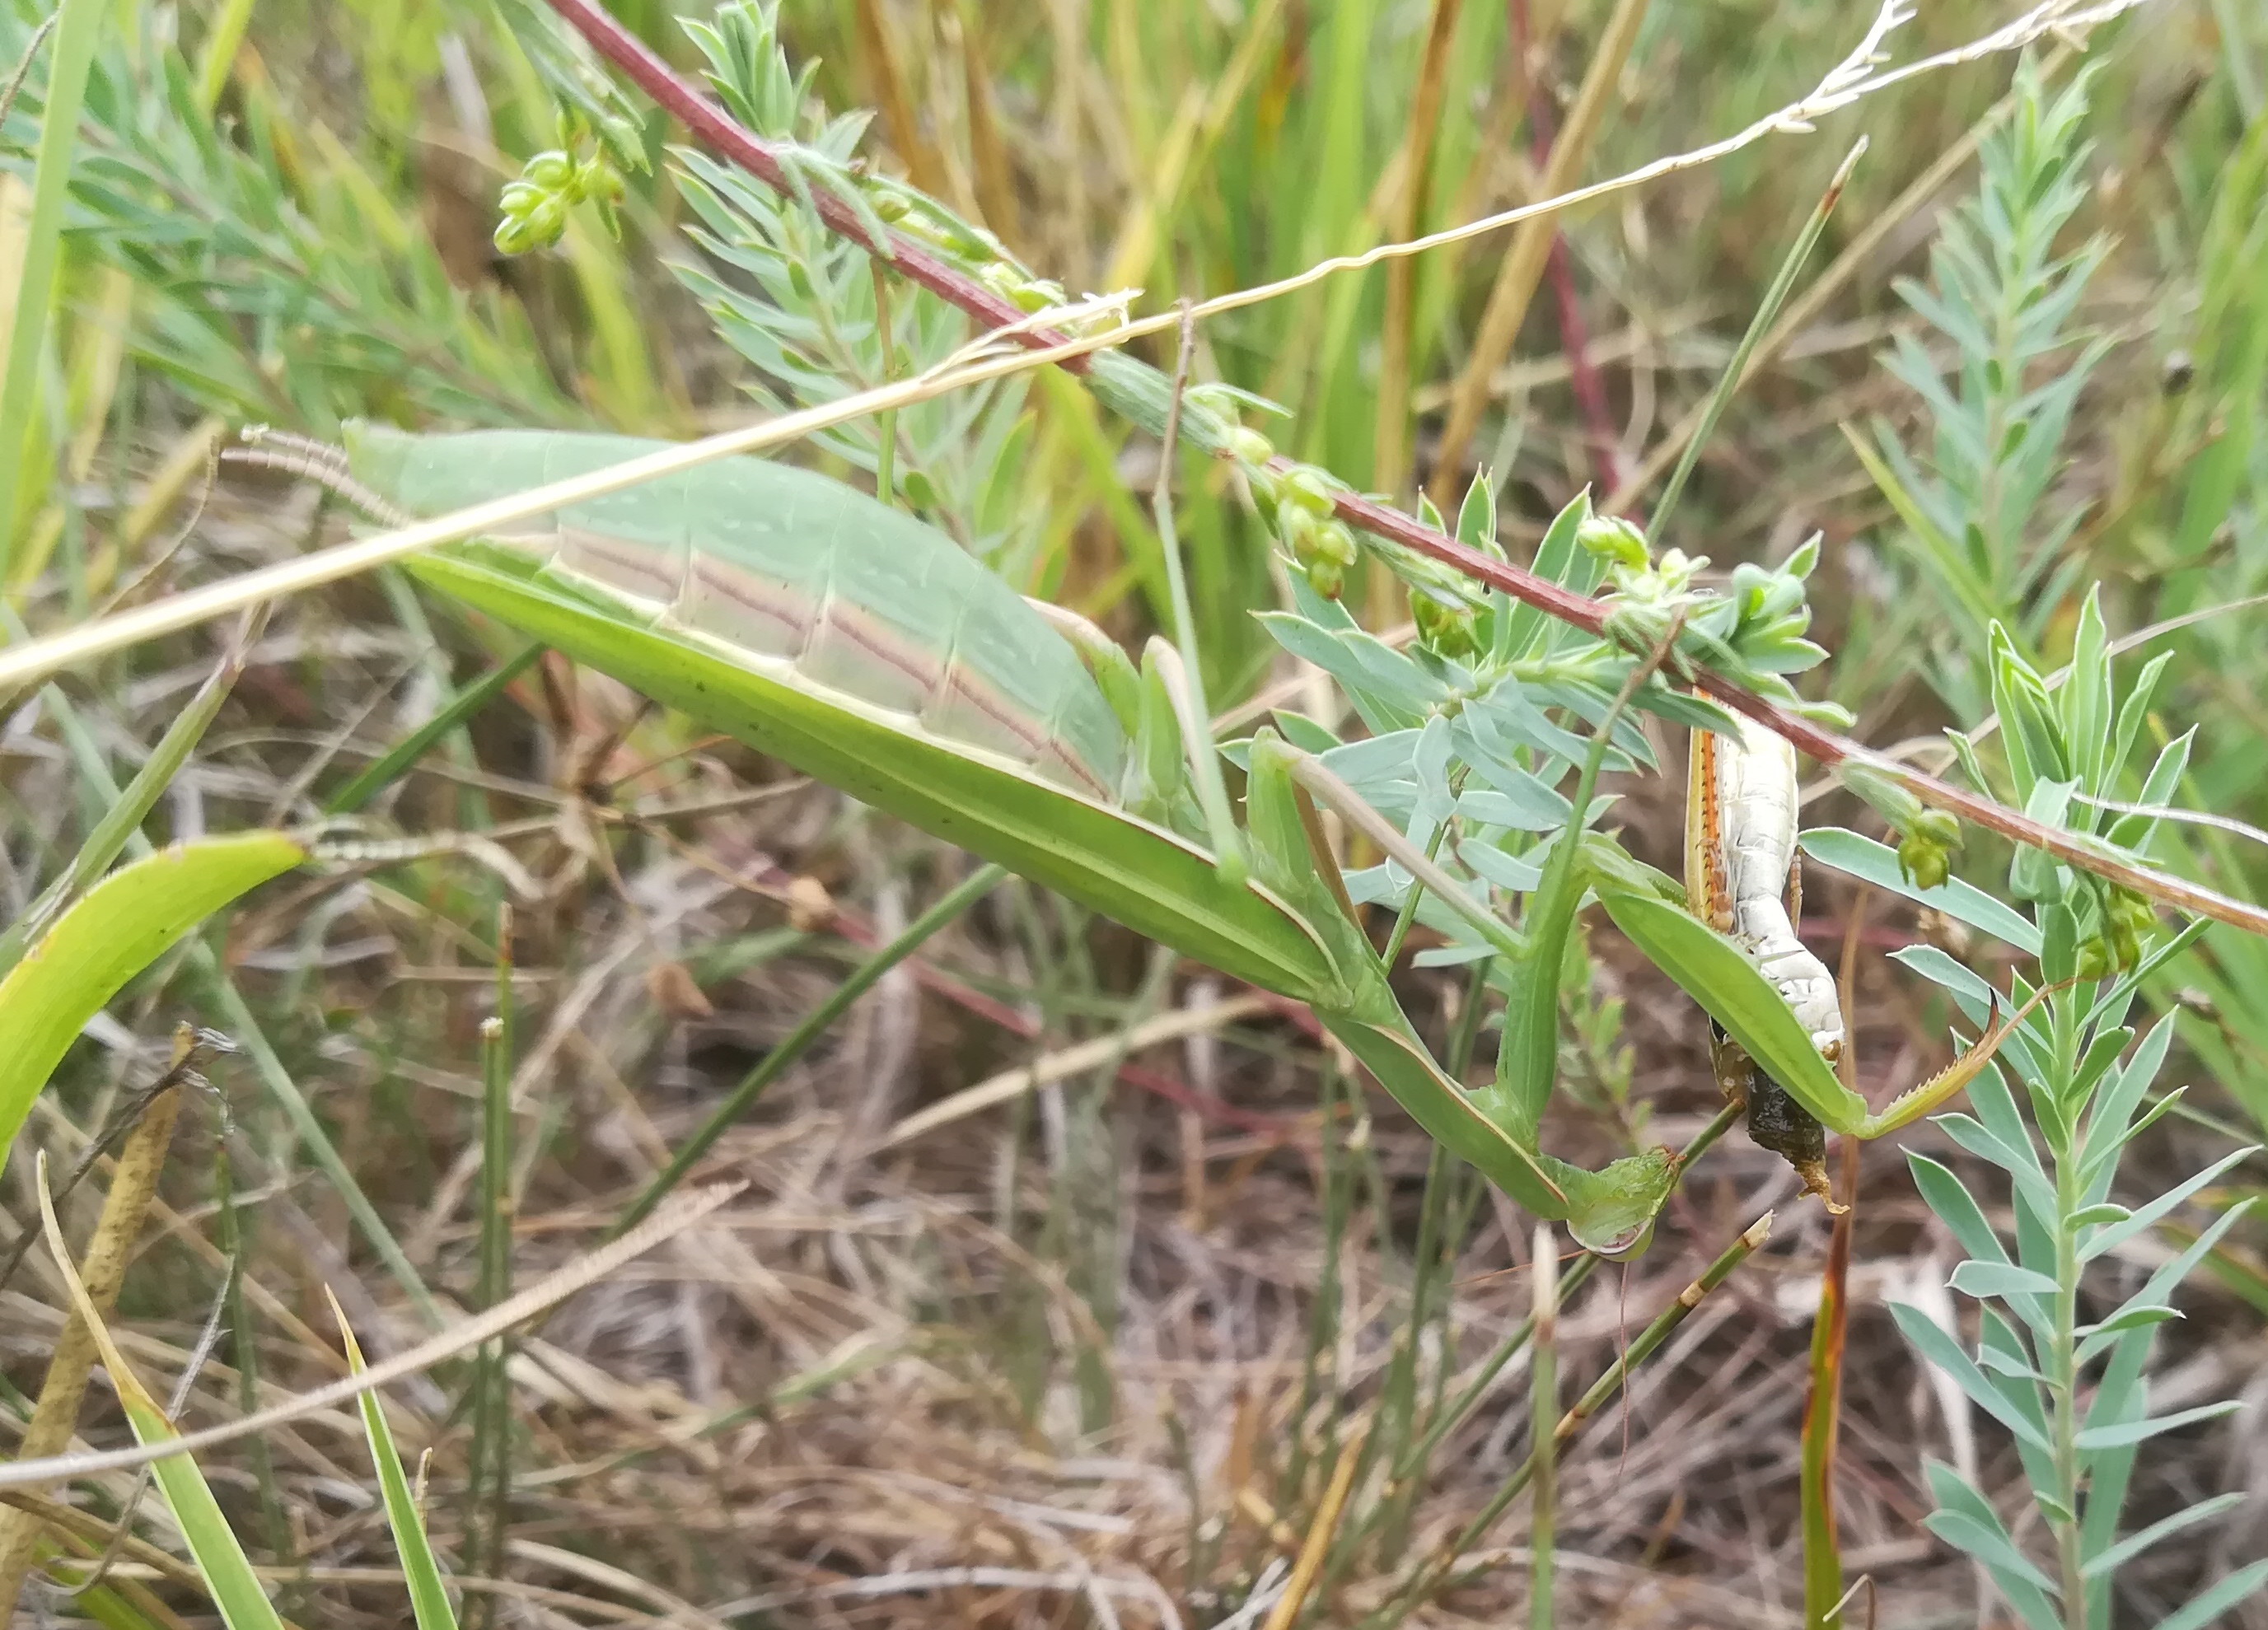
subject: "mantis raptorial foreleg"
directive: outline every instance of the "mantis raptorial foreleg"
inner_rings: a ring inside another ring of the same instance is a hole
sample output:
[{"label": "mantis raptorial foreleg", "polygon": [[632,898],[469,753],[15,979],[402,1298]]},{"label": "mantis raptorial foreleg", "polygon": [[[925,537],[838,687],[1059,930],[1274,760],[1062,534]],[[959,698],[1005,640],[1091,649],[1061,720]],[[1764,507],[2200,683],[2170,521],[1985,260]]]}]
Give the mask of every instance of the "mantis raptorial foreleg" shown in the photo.
[{"label": "mantis raptorial foreleg", "polygon": [[1316,927],[1349,984],[1343,1001],[1314,1006],[1317,1016],[1428,1132],[1537,1216],[1566,1222],[1578,1244],[1605,1257],[1624,1257],[1643,1250],[1675,1172],[1668,1150],[1652,1149],[1592,1172],[1541,1151],[1535,1126],[1496,1114],[1493,1102],[1469,1091],[1440,1070],[1408,1023],[1387,983],[1387,972],[1356,921],[1342,907],[1335,861],[1300,811],[1303,796],[1322,800],[1459,911],[1489,917],[1488,940],[1511,957],[1526,957],[1523,943],[1319,761],[1263,728],[1252,743],[1247,797],[1247,835],[1257,877]]}]

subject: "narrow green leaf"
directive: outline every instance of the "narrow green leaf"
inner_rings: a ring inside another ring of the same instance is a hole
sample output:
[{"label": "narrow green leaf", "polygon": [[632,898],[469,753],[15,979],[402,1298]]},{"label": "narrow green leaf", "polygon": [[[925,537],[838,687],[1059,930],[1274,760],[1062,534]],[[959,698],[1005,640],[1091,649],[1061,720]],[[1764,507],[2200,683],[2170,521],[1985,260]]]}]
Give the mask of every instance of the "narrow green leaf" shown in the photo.
[{"label": "narrow green leaf", "polygon": [[[1988,1500],[1950,1466],[1933,1459],[1925,1460],[1925,1470],[1933,1496],[1942,1511],[1959,1515],[2013,1547],[2013,1542]],[[2061,1630],[2061,1619],[2051,1594],[2014,1574],[1992,1568],[1995,1582],[2016,1610],[2029,1630]]]},{"label": "narrow green leaf", "polygon": [[2242,1400],[2231,1399],[2149,1419],[2083,1428],[2077,1434],[2077,1445],[2082,1451],[2124,1447],[2138,1443],[2157,1435],[2233,1413],[2242,1407]]},{"label": "narrow green leaf", "polygon": [[2154,1630],[2201,1630],[2232,1607],[2251,1597],[2255,1592],[2268,1585],[2268,1560],[2254,1562],[2229,1575],[2160,1622]]},{"label": "narrow green leaf", "polygon": [[1971,1258],[1988,1263],[2006,1264],[2009,1261],[2001,1242],[1973,1196],[1953,1171],[1928,1156],[1909,1150],[1906,1156],[1909,1168],[1926,1201]]},{"label": "narrow green leaf", "polygon": [[2112,1336],[2184,1318],[2179,1311],[2161,1303],[2126,1307],[2100,1323],[2079,1326],[2074,1333],[2085,1338],[2099,1335]]},{"label": "narrow green leaf", "polygon": [[1970,1399],[2021,1438],[2044,1450],[2050,1448],[2047,1439],[2006,1398],[1968,1354],[1924,1311],[1907,1304],[1892,1303],[1889,1309],[1901,1331],[1926,1360],[1953,1378]]},{"label": "narrow green leaf", "polygon": [[2088,1262],[2124,1243],[2162,1218],[2228,1169],[2257,1152],[2257,1146],[2249,1146],[2228,1154],[2159,1197],[2132,1210],[2125,1219],[2104,1229],[2080,1247],[2080,1260]]},{"label": "narrow green leaf", "polygon": [[[449,1602],[439,1565],[431,1547],[377,1392],[364,1391],[357,1400],[419,1630],[456,1630],[457,1619]],[[342,1308],[331,1298],[351,1373],[359,1374],[365,1369],[363,1355]]]},{"label": "narrow green leaf", "polygon": [[2021,1555],[2005,1534],[1989,1527],[1968,1513],[1940,1509],[1924,1518],[1924,1524],[1930,1531],[2001,1574],[2018,1578],[2046,1593],[2056,1594],[2053,1583],[2044,1573]]},{"label": "narrow green leaf", "polygon": [[1950,1288],[1971,1297],[2003,1297],[2022,1295],[2054,1295],[2058,1289],[2056,1281],[2047,1275],[2013,1264],[1970,1259],[1956,1266],[1948,1281]]}]

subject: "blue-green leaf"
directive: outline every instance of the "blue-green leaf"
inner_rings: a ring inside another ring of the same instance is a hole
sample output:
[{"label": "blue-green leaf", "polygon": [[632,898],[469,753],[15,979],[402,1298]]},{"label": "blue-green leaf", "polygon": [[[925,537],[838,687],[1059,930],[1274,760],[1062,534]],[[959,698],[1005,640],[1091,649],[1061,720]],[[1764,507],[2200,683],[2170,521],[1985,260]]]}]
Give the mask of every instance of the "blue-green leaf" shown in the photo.
[{"label": "blue-green leaf", "polygon": [[1978,1298],[2034,1295],[2054,1295],[2058,1288],[2053,1278],[2013,1264],[1971,1259],[1956,1265],[1948,1281],[1950,1288],[1965,1295]]},{"label": "blue-green leaf", "polygon": [[2257,1146],[2247,1146],[2227,1155],[2161,1196],[2132,1210],[2126,1219],[2107,1227],[2080,1247],[2080,1259],[2085,1263],[2125,1242],[2161,1218],[2224,1171],[2257,1151]]},{"label": "blue-green leaf", "polygon": [[1895,849],[1846,829],[1826,826],[1802,833],[1800,842],[1806,857],[1927,907],[2036,957],[2040,950],[2039,930],[2028,919],[1993,897],[1956,878],[1933,889],[1919,889],[1904,876]]},{"label": "blue-green leaf", "polygon": [[2121,1447],[2138,1443],[2161,1434],[2229,1415],[2242,1407],[2241,1399],[2229,1399],[2154,1418],[2082,1428],[2077,1435],[2077,1447],[2083,1451]]},{"label": "blue-green leaf", "polygon": [[2255,1561],[2228,1576],[2159,1623],[2154,1630],[2202,1630],[2230,1608],[2249,1598],[2268,1582],[2268,1561]]},{"label": "blue-green leaf", "polygon": [[1906,1303],[1889,1303],[1894,1319],[1908,1340],[1927,1361],[1950,1377],[1977,1406],[1993,1416],[2016,1435],[2044,1451],[2050,1448],[2047,1438],[2006,1397],[1957,1342],[1925,1312]]}]

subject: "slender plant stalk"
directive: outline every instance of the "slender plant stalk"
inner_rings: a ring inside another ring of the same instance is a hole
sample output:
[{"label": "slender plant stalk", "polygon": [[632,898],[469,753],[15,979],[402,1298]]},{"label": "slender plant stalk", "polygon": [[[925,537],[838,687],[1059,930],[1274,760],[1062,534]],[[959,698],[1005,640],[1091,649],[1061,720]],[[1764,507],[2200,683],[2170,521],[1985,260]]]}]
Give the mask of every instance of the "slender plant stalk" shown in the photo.
[{"label": "slender plant stalk", "polygon": [[[1862,1141],[1846,1136],[1840,1139],[1844,1209],[1835,1215],[1812,1334],[1808,1387],[1802,1416],[1799,1481],[1803,1545],[1806,1630],[1824,1630],[1839,1618],[1845,1599],[1834,1481],[1848,1318],[1848,1276],[1863,1155]],[[1837,1061],[1843,1084],[1857,1090],[1857,1017],[1854,1006],[1858,963],[1872,891],[1862,885],[1855,893],[1847,913],[1837,988],[1846,1043]]]},{"label": "slender plant stalk", "polygon": [[1777,319],[1803,265],[1807,262],[1868,143],[1862,135],[1837,167],[1826,190],[1780,264],[1742,337],[1705,403],[1695,432],[1686,440],[1678,461],[1653,511],[1646,528],[1649,537],[1660,539],[1704,446],[1738,385],[1746,378],[1750,359]]},{"label": "slender plant stalk", "polygon": [[1834,1480],[1848,1313],[1848,1276],[1859,1169],[1860,1140],[1847,1136],[1841,1139],[1845,1211],[1835,1217],[1812,1334],[1808,1386],[1803,1411],[1800,1458],[1800,1503],[1802,1515],[1806,1630],[1824,1630],[1839,1618],[1844,1591]]},{"label": "slender plant stalk", "polygon": [[1532,1630],[1550,1630],[1554,1619],[1553,1608],[1557,1503],[1556,1426],[1559,1413],[1557,1331],[1558,1263],[1557,1237],[1550,1224],[1540,1224],[1534,1230],[1531,1261],[1534,1340],[1530,1363],[1531,1457],[1533,1469],[1530,1511],[1530,1595],[1528,1620]]},{"label": "slender plant stalk", "polygon": [[13,318],[0,381],[0,584],[14,583],[17,549],[17,511],[19,507],[60,250],[63,219],[84,96],[106,8],[101,0],[61,0],[44,107]]},{"label": "slender plant stalk", "polygon": [[[1773,1214],[1767,1212],[1734,1241],[1632,1341],[1613,1366],[1561,1417],[1548,1440],[1556,1451],[1564,1448],[1620,1389],[1631,1373],[1652,1355],[1701,1302],[1764,1244],[1769,1236]],[[1362,1622],[1362,1630],[1392,1630],[1449,1582],[1462,1557],[1475,1546],[1530,1482],[1537,1464],[1534,1452],[1460,1533],[1429,1558],[1421,1560],[1386,1604]]]},{"label": "slender plant stalk", "polygon": [[[482,1311],[496,1308],[512,1296],[513,1133],[511,1097],[514,1060],[512,914],[508,903],[498,907],[496,931],[496,1010],[482,1028],[482,1100],[479,1277],[475,1299]],[[513,1339],[507,1333],[482,1345],[472,1367],[473,1420],[468,1501],[468,1573],[496,1577],[503,1567],[510,1497],[512,1428],[508,1369]],[[465,1630],[486,1630],[494,1622],[494,1597],[483,1592],[465,1601]]]},{"label": "slender plant stalk", "polygon": [[650,1215],[767,1089],[862,995],[892,969],[1008,876],[1005,867],[988,863],[937,901],[895,937],[868,958],[750,1070],[614,1224],[608,1237],[617,1237]]},{"label": "slender plant stalk", "polygon": [[[95,1231],[78,1271],[98,1315],[107,1318],[116,1298],[158,1179],[179,1113],[180,1090],[176,1086],[155,1095],[122,1147]],[[66,1448],[74,1434],[92,1364],[99,1350],[95,1336],[74,1308],[56,1340],[36,1405],[18,1445],[18,1458],[30,1460],[54,1455]],[[0,1622],[11,1622],[22,1586],[33,1562],[44,1524],[19,1510],[0,1511]],[[185,1054],[194,1039],[186,1031],[175,1039],[176,1054]]]},{"label": "slender plant stalk", "polygon": [[1342,1445],[1322,1502],[1308,1529],[1288,1584],[1266,1619],[1265,1630],[1291,1630],[1315,1583],[1327,1558],[1366,1446],[1368,1428],[1359,1427],[1351,1438]]},{"label": "slender plant stalk", "polygon": [[435,745],[475,714],[528,668],[546,648],[532,642],[452,696],[448,702],[379,759],[369,764],[325,801],[326,812],[343,816],[357,812],[382,790],[409,771]]}]

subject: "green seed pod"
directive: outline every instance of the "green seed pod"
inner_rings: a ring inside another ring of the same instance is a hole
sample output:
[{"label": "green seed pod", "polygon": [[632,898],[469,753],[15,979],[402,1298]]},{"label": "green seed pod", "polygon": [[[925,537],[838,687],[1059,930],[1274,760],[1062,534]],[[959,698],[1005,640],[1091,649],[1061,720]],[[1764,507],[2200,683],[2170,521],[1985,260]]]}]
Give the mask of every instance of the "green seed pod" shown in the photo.
[{"label": "green seed pod", "polygon": [[1297,503],[1319,518],[1329,515],[1335,508],[1335,484],[1325,473],[1310,465],[1300,464],[1284,474],[1284,490],[1286,500]]},{"label": "green seed pod", "polygon": [[1320,523],[1307,510],[1294,504],[1285,504],[1279,507],[1277,517],[1277,531],[1280,540],[1294,560],[1304,568],[1318,558],[1317,542]]},{"label": "green seed pod", "polygon": [[2078,948],[2075,973],[2081,980],[2092,981],[2106,978],[2117,964],[2112,947],[2103,937],[2098,936],[2088,939]]}]

